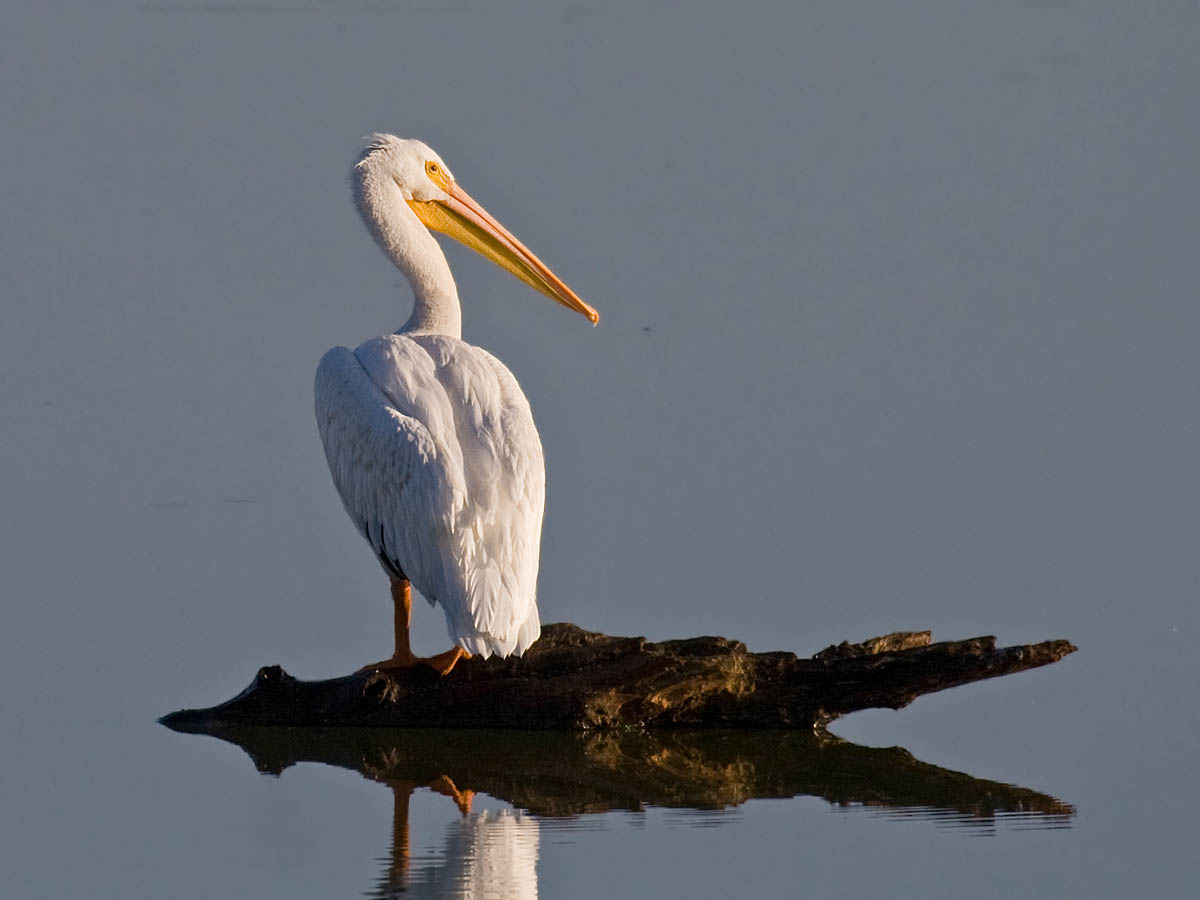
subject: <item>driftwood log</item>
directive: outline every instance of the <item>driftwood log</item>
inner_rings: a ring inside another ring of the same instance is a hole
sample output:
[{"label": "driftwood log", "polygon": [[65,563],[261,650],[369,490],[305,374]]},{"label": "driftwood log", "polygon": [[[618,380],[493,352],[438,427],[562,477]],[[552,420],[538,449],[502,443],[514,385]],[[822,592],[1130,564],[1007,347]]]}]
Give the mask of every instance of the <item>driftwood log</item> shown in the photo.
[{"label": "driftwood log", "polygon": [[313,683],[296,679],[277,666],[263,667],[246,690],[216,707],[176,711],[160,720],[175,730],[213,733],[218,728],[249,725],[550,729],[661,728],[820,728],[841,715],[867,708],[901,708],[920,695],[1053,663],[1077,649],[1064,639],[998,649],[992,636],[930,644],[930,632],[900,632],[859,643],[834,645],[806,660],[787,652],[749,653],[743,643],[716,636],[653,643],[638,637],[612,637],[565,624],[545,625],[541,637],[521,659],[465,659],[446,678],[423,666],[399,672],[362,672]]}]

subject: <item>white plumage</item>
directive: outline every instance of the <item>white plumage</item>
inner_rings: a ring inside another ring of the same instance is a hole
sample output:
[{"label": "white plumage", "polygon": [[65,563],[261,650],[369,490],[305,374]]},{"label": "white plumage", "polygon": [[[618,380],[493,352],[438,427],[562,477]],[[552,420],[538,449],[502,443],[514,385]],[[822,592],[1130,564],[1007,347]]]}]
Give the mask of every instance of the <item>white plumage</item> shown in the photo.
[{"label": "white plumage", "polygon": [[535,598],[545,481],[542,449],[528,403],[511,373],[488,352],[442,334],[398,334],[369,340],[353,352],[339,346],[326,353],[318,368],[316,386],[318,423],[334,482],[351,518],[389,571],[406,576],[429,601],[443,606],[452,642],[477,655],[522,653],[539,635],[539,621]]},{"label": "white plumage", "polygon": [[537,862],[539,857],[540,827],[537,819],[517,810],[501,809],[474,812],[448,824],[442,851],[417,869],[404,888],[404,900],[417,900],[424,897],[454,897],[463,900],[538,900]]},{"label": "white plumage", "polygon": [[[422,143],[376,134],[365,148],[352,176],[358,208],[381,248],[406,275],[415,293],[413,315],[398,333],[369,340],[352,352],[340,346],[325,353],[316,375],[316,416],[332,478],[346,509],[396,584],[407,578],[431,603],[442,605],[453,644],[479,656],[520,654],[538,638],[540,627],[535,597],[545,488],[542,448],[528,403],[512,373],[492,355],[461,340],[459,299],[446,259],[425,224],[458,238],[553,299],[596,320],[596,314],[460,189],[440,158]],[[402,649],[398,610],[396,658],[407,652],[407,612]]]}]

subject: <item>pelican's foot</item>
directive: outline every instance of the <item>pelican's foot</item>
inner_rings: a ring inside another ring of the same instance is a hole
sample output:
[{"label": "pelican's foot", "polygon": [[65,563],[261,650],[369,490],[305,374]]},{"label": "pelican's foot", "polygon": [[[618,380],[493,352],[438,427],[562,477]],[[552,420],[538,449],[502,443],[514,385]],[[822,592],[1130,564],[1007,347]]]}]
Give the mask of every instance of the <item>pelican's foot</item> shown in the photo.
[{"label": "pelican's foot", "polygon": [[395,655],[388,659],[369,664],[360,668],[359,672],[384,671],[397,671],[414,667],[418,665],[427,665],[443,676],[448,675],[460,658],[470,658],[470,653],[459,647],[455,647],[450,650],[428,658],[418,657],[411,653]]},{"label": "pelican's foot", "polygon": [[423,660],[422,661],[435,669],[443,676],[448,675],[460,659],[467,659],[471,657],[471,653],[460,647],[456,646],[449,650]]},{"label": "pelican's foot", "polygon": [[474,794],[473,790],[459,790],[448,776],[442,775],[428,786],[436,792],[451,798],[464,816],[469,814]]}]

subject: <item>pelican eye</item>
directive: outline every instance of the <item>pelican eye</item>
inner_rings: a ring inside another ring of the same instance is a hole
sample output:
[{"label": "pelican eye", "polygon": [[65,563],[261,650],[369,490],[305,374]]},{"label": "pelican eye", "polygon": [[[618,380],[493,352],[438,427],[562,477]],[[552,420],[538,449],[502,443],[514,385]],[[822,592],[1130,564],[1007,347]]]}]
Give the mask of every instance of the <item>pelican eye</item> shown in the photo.
[{"label": "pelican eye", "polygon": [[425,162],[425,169],[427,176],[434,184],[443,189],[447,189],[450,181],[449,176],[444,167],[431,160]]}]

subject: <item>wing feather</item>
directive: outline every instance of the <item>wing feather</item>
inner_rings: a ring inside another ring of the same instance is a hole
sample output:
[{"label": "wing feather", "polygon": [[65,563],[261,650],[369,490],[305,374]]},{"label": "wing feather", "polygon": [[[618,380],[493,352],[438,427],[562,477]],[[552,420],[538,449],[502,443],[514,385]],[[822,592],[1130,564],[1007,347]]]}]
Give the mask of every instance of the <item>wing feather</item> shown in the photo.
[{"label": "wing feather", "polygon": [[540,634],[536,590],[544,496],[544,465],[540,441],[527,401],[510,372],[490,354],[456,339],[438,335],[392,335],[368,341],[354,351],[335,347],[322,358],[316,378],[316,410],[319,428],[335,486],[349,514],[384,565],[394,576],[402,571],[428,600],[443,607],[452,639],[471,652],[480,655],[522,653]]}]

